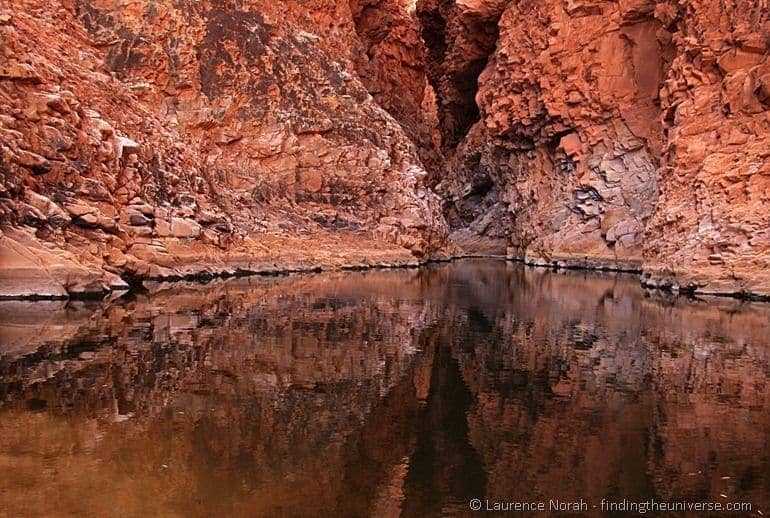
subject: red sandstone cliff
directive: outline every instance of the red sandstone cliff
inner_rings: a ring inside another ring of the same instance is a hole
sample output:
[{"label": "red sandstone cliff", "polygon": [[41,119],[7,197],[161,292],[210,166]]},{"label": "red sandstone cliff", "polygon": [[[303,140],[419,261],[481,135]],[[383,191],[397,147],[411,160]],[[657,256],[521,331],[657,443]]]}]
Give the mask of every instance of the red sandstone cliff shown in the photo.
[{"label": "red sandstone cliff", "polygon": [[[620,1],[541,1],[422,0],[418,5],[426,42],[435,49],[430,76],[439,98],[447,156],[447,171],[436,190],[452,203],[447,216],[454,231],[451,239],[471,251],[483,247],[539,264],[643,269],[646,283],[707,291],[770,293],[770,119],[768,43],[770,39],[768,4],[763,0],[737,2],[628,0]],[[471,76],[481,63],[485,63],[474,91]],[[489,33],[474,31],[482,23]]]},{"label": "red sandstone cliff", "polygon": [[[416,147],[396,120],[373,99],[356,73],[356,67],[367,67],[366,82],[390,93],[394,79],[371,68],[388,60],[376,51],[368,62],[359,55],[367,48],[356,35],[353,15],[347,7],[336,12],[332,3],[299,7],[268,2],[74,1],[55,7],[46,2],[27,0],[4,5],[0,20],[3,59],[0,68],[0,150],[3,295],[62,295],[68,292],[96,292],[123,284],[121,277],[153,277],[271,269],[410,262],[429,256],[441,246],[445,232],[437,196],[422,185],[425,172]],[[410,94],[401,97],[404,126],[416,133],[427,83],[414,58]]]},{"label": "red sandstone cliff", "polygon": [[378,0],[269,2],[262,0],[155,1],[69,0],[56,5],[35,0],[0,3],[0,282],[2,295],[57,295],[103,291],[132,278],[411,262],[445,253],[504,254],[537,264],[642,269],[645,283],[711,292],[770,294],[770,61],[770,20],[767,1],[606,0]]}]

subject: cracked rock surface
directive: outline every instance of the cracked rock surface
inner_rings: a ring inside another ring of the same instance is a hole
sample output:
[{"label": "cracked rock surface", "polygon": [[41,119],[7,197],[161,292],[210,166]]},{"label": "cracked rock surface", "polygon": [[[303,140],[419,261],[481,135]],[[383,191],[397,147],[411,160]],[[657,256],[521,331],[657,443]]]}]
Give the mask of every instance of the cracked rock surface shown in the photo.
[{"label": "cracked rock surface", "polygon": [[647,285],[713,293],[770,295],[770,11],[767,0],[349,0],[287,0],[67,0],[56,5],[38,0],[5,1],[0,11],[0,296],[64,297],[74,294],[99,294],[141,279],[372,265],[401,265],[454,255],[500,255],[546,266],[593,267],[639,271]]},{"label": "cracked rock surface", "polygon": [[[271,2],[73,1],[57,6],[35,0],[3,4],[0,26],[2,62],[0,68],[0,198],[2,295],[65,295],[69,293],[97,293],[126,284],[121,278],[175,277],[191,275],[358,265],[415,263],[438,252],[446,232],[438,197],[423,184],[426,173],[416,146],[393,116],[376,102],[355,72],[352,55],[365,44],[344,37],[357,38],[349,9],[337,19],[350,20],[333,45],[307,30],[322,17],[290,23]],[[413,115],[418,118],[420,93],[414,92]],[[306,6],[307,13],[323,12],[324,5]]]},{"label": "cracked rock surface", "polygon": [[[446,200],[451,239],[472,252],[480,243],[531,263],[643,270],[645,283],[708,292],[770,294],[770,160],[770,106],[767,93],[770,22],[766,0],[740,2],[653,0],[599,1],[464,1],[421,0],[418,4],[426,44],[433,43],[431,78],[440,101],[446,160],[444,177],[437,179],[437,190]],[[484,61],[475,86],[460,72],[470,73]],[[488,32],[474,34],[469,28],[483,23]],[[493,45],[485,35],[493,33],[498,31]]]}]

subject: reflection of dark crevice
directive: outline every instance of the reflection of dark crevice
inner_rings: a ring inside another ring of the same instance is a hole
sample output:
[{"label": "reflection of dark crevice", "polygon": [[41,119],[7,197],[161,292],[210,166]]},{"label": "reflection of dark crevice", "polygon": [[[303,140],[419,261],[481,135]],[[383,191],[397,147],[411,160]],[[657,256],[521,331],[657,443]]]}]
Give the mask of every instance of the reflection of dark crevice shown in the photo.
[{"label": "reflection of dark crevice", "polygon": [[481,458],[469,442],[469,430],[466,415],[473,402],[473,397],[463,380],[457,360],[453,356],[449,347],[439,345],[436,350],[432,370],[430,388],[426,407],[420,417],[416,448],[410,459],[409,469],[404,486],[404,501],[401,516],[431,516],[442,510],[447,510],[457,506],[464,511],[468,501],[485,493],[486,477]]},{"label": "reflection of dark crevice", "polygon": [[[725,309],[680,301],[676,304],[645,298],[630,275],[557,273],[494,262],[469,261],[452,265],[433,265],[413,274],[402,271],[348,273],[316,284],[308,277],[216,287],[116,302],[103,313],[68,308],[48,317],[49,325],[74,325],[58,345],[40,335],[41,308],[18,310],[14,302],[0,313],[0,331],[26,330],[25,350],[4,349],[0,362],[0,420],[4,425],[2,454],[26,474],[41,473],[35,484],[49,483],[57,505],[69,511],[68,491],[120,498],[149,514],[168,512],[196,516],[393,516],[402,508],[404,516],[466,515],[469,498],[624,500],[707,500],[727,488],[732,499],[766,505],[768,482],[766,387],[767,362],[762,353],[767,329],[750,327],[767,321],[761,307]],[[359,363],[377,366],[340,376],[340,367]],[[21,487],[11,488],[14,500],[36,507]],[[164,487],[160,498],[144,499],[146,487]],[[331,374],[306,375],[309,366],[328,367]],[[419,354],[394,354],[392,347],[413,346]],[[76,506],[89,514],[95,501],[85,500]],[[110,481],[130,481],[108,494]],[[135,414],[114,422],[116,402],[120,414]],[[25,415],[27,411],[43,412],[55,418]],[[73,467],[56,474],[50,467]],[[84,479],[75,476],[85,465]]]},{"label": "reflection of dark crevice", "polygon": [[485,316],[483,312],[475,307],[471,307],[468,312],[469,322],[472,330],[478,333],[487,334],[494,332],[494,326],[490,320]]}]

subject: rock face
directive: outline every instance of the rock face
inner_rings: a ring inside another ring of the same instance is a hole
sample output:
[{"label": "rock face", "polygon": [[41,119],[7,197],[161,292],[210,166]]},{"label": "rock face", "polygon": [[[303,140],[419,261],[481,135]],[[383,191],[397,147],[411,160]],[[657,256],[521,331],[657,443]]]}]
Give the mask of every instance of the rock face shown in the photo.
[{"label": "rock face", "polygon": [[671,32],[676,54],[660,92],[663,128],[666,144],[660,176],[661,194],[654,217],[648,226],[645,244],[645,268],[648,281],[696,286],[699,290],[720,292],[741,291],[770,294],[770,122],[770,59],[770,11],[767,1],[731,2],[724,6],[714,0],[695,6],[664,5],[656,9],[657,18]]},{"label": "rock face", "polygon": [[[646,283],[709,291],[769,293],[770,161],[770,114],[767,96],[768,5],[762,1],[736,2],[631,0],[618,2],[548,1],[461,1],[421,0],[418,4],[425,42],[431,46],[430,77],[438,96],[447,163],[436,190],[448,199],[447,219],[454,231],[451,238],[471,253],[479,246],[490,247],[536,264],[644,269]],[[471,76],[477,75],[477,91]]]},{"label": "rock face", "polygon": [[[271,2],[73,1],[54,9],[46,2],[25,0],[2,12],[0,29],[3,55],[0,70],[0,153],[2,238],[0,248],[4,258],[43,249],[49,259],[22,264],[4,259],[3,294],[12,295],[102,291],[121,283],[119,276],[144,278],[246,270],[409,262],[435,254],[446,233],[437,196],[422,184],[426,173],[416,148],[399,123],[373,99],[354,70],[364,43],[357,38],[352,11],[336,12],[335,19],[348,21],[325,42],[309,29],[322,33],[326,4],[288,10],[299,16],[293,25]],[[411,133],[416,132],[424,92],[413,89],[402,117],[415,118]],[[394,100],[392,80],[369,73],[368,85],[383,84],[382,95]],[[21,277],[46,278],[46,286],[30,285],[25,292]],[[75,280],[82,269],[92,274],[91,284]],[[407,54],[404,67],[418,59]],[[423,73],[423,90],[431,92]]]},{"label": "rock face", "polygon": [[770,63],[767,58],[770,24],[767,0],[736,2],[660,0],[418,0],[291,0],[277,4],[263,0],[69,0],[54,7],[40,0],[22,0],[0,7],[0,252],[3,258],[0,295],[59,295],[110,290],[134,279],[245,271],[405,263],[454,254],[505,255],[535,264],[640,270],[649,285],[713,292],[770,294]]}]

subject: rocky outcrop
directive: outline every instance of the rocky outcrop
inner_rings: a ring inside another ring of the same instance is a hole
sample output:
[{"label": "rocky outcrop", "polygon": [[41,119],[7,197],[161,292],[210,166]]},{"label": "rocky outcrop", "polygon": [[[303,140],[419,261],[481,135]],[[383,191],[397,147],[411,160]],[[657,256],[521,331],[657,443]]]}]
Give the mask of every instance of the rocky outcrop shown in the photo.
[{"label": "rocky outcrop", "polygon": [[[0,207],[3,230],[0,246],[3,257],[44,257],[33,250],[48,250],[44,260],[3,262],[3,295],[47,295],[103,291],[120,284],[119,278],[169,277],[228,272],[416,262],[438,251],[445,233],[437,196],[422,184],[426,173],[415,147],[397,121],[374,100],[355,73],[352,44],[330,55],[331,43],[285,19],[272,3],[206,1],[188,5],[180,2],[69,2],[56,9],[40,1],[26,0],[1,13],[3,63],[0,70],[2,199]],[[34,286],[23,281],[31,276],[40,279]],[[89,281],[80,279],[85,271],[92,275]]]},{"label": "rocky outcrop", "polygon": [[[535,264],[645,270],[645,283],[704,291],[769,293],[767,272],[770,250],[767,239],[769,223],[768,105],[765,93],[768,41],[768,5],[764,2],[688,2],[641,0],[615,2],[549,1],[420,1],[425,43],[432,46],[432,80],[444,110],[440,110],[447,154],[446,173],[436,187],[449,203],[446,213],[455,240],[467,250],[496,243],[499,251]],[[491,32],[468,30],[478,20],[497,25],[499,34],[493,45]],[[477,91],[468,75],[477,72]]]},{"label": "rocky outcrop", "polygon": [[656,8],[656,17],[664,28],[672,33],[672,45],[677,50],[660,92],[663,132],[665,138],[664,161],[659,172],[661,193],[653,219],[648,225],[645,243],[645,282],[695,288],[703,292],[746,292],[770,295],[770,132],[770,7],[766,0],[745,2],[704,1],[693,5],[664,4]]},{"label": "rocky outcrop", "polygon": [[[546,2],[499,2],[492,13],[486,3],[479,2],[474,8],[500,19],[498,44],[479,78],[475,96],[482,114],[450,159],[451,174],[438,187],[452,199],[461,214],[468,196],[483,194],[488,205],[498,211],[501,204],[509,213],[510,221],[498,218],[509,232],[509,254],[537,264],[587,265],[637,269],[642,265],[642,236],[658,195],[656,150],[661,148],[659,116],[655,105],[667,58],[667,45],[657,39],[658,21],[622,4],[612,3]],[[486,232],[502,232],[499,223]]]},{"label": "rocky outcrop", "polygon": [[378,103],[396,119],[417,147],[419,155],[429,174],[439,175],[442,159],[440,152],[441,140],[437,129],[438,125],[436,97],[433,89],[427,78],[425,47],[422,40],[418,21],[414,15],[414,0],[351,0],[350,5],[355,26],[362,48],[353,57],[357,72],[364,85]]}]

